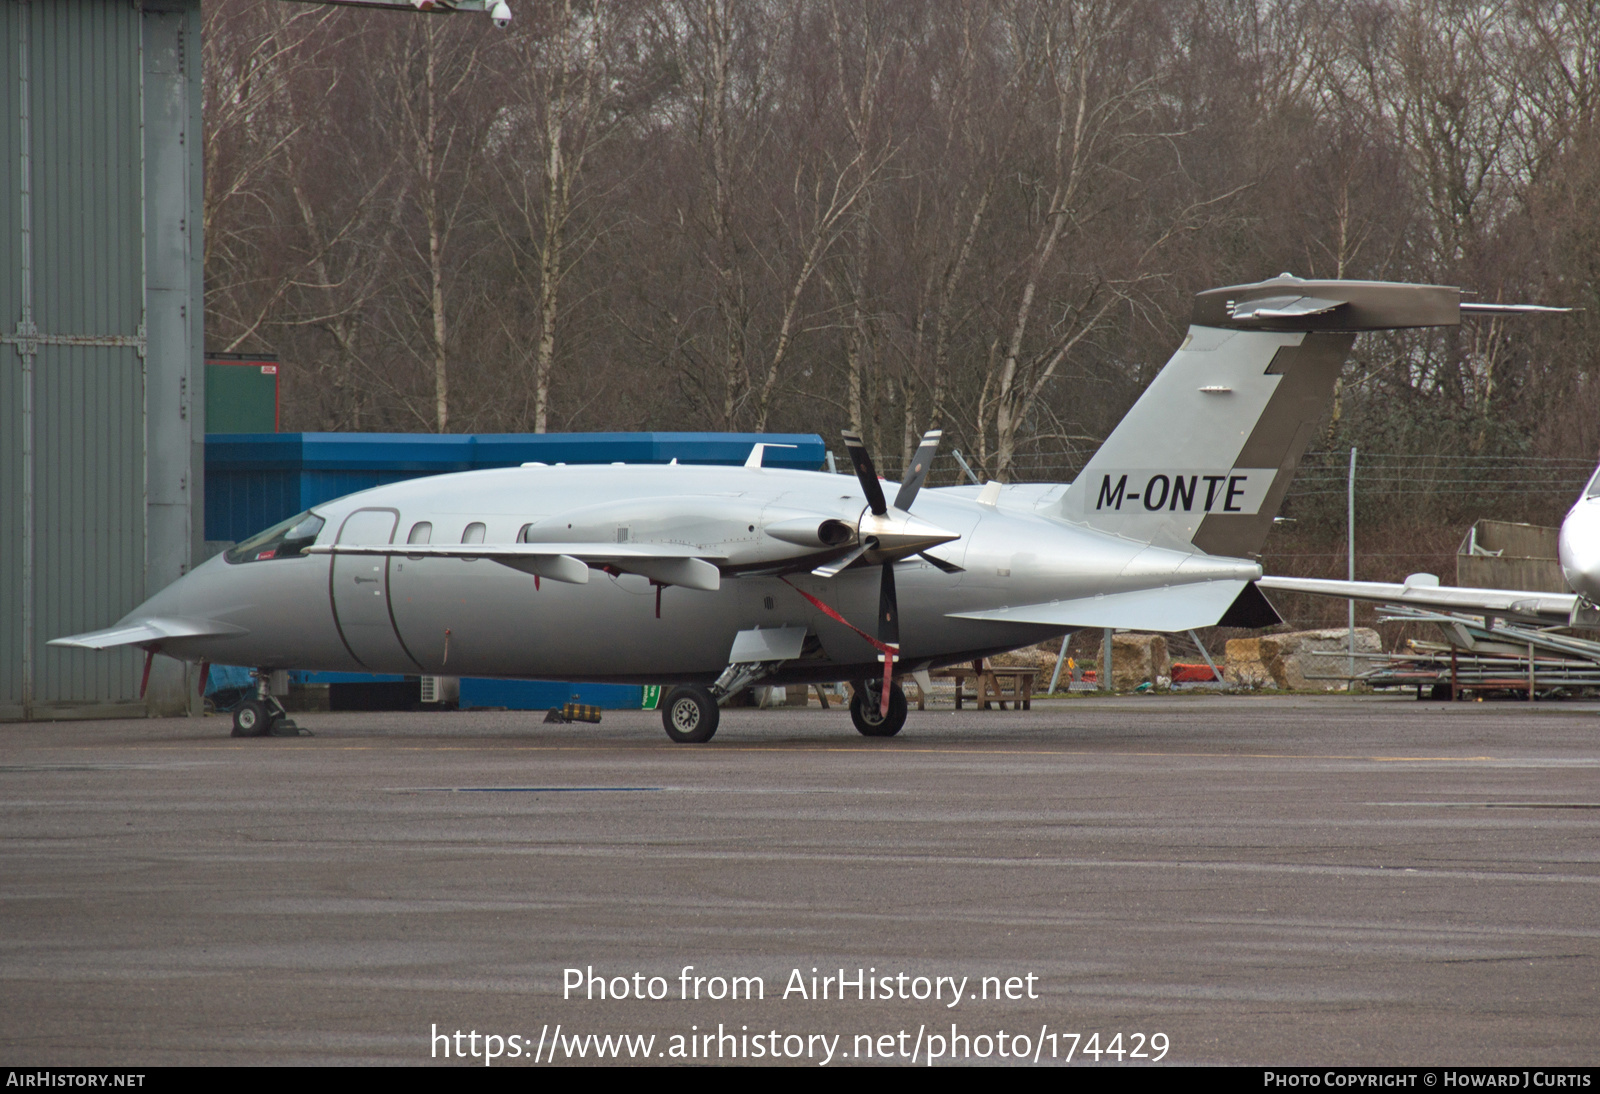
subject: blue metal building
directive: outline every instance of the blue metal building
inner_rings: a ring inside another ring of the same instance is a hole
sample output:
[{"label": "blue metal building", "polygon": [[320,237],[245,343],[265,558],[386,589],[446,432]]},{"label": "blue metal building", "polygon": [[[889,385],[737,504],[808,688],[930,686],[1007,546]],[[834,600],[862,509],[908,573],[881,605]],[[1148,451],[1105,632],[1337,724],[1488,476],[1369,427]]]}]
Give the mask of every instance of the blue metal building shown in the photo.
[{"label": "blue metal building", "polygon": [[723,465],[742,465],[756,442],[793,448],[768,447],[764,460],[766,466],[808,470],[822,469],[827,449],[817,434],[657,433],[491,434],[369,434],[343,433],[209,434],[205,446],[205,540],[233,543],[324,501],[381,485],[441,473],[516,466],[530,462],[581,464],[662,464],[672,462]]}]

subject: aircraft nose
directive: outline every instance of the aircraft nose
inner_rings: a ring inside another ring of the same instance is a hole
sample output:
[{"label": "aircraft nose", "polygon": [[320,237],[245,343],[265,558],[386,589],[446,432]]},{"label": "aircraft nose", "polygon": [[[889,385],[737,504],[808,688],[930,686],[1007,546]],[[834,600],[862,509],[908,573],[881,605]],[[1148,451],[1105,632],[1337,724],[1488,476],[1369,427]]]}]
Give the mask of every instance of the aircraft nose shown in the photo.
[{"label": "aircraft nose", "polygon": [[193,571],[178,578],[149,597],[129,615],[144,618],[154,618],[166,616],[184,615],[184,601],[192,583]]},{"label": "aircraft nose", "polygon": [[1600,498],[1580,500],[1564,519],[1559,536],[1559,557],[1564,577],[1573,590],[1593,602],[1600,602]]},{"label": "aircraft nose", "polygon": [[161,619],[169,622],[182,621],[187,633],[243,633],[244,628],[224,621],[235,614],[237,597],[229,597],[229,586],[224,582],[227,572],[219,555],[199,565],[149,598],[134,614],[147,619]]}]

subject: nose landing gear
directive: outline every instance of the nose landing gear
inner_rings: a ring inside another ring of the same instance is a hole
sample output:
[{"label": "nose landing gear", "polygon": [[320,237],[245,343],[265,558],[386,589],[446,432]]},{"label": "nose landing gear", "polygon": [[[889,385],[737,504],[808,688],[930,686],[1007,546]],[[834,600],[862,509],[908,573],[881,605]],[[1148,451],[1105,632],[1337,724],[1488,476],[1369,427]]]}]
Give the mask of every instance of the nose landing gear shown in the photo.
[{"label": "nose landing gear", "polygon": [[257,697],[241,702],[233,711],[232,737],[279,737],[312,736],[310,731],[297,725],[275,696],[269,691],[270,671],[263,670],[253,673],[257,682]]}]

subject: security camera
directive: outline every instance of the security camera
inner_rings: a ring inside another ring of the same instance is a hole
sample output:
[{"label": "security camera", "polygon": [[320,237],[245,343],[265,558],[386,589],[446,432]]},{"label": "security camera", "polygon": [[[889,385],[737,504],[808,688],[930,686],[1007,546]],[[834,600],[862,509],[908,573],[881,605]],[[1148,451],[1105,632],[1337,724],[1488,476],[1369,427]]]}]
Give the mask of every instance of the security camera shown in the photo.
[{"label": "security camera", "polygon": [[510,25],[512,18],[512,12],[505,0],[496,0],[489,12],[491,20],[496,27],[503,29]]}]

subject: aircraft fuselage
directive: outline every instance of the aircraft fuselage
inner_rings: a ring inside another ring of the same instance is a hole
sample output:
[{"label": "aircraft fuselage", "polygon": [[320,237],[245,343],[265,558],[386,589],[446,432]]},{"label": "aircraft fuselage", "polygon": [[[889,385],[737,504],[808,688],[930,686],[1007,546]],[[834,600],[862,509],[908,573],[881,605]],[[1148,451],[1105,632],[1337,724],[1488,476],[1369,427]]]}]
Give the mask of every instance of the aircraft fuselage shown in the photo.
[{"label": "aircraft fuselage", "polygon": [[[206,619],[238,630],[225,636],[167,638],[160,650],[180,658],[264,668],[651,683],[709,682],[726,668],[736,633],[756,628],[806,627],[806,650],[770,678],[777,683],[863,678],[882,671],[876,648],[860,635],[828,617],[796,590],[807,591],[871,634],[879,602],[879,566],[859,564],[827,579],[809,573],[810,566],[841,556],[842,549],[799,547],[766,531],[791,526],[796,514],[857,525],[866,504],[859,484],[849,476],[758,468],[616,465],[514,468],[443,475],[380,487],[313,507],[323,522],[315,543],[506,544],[528,539],[688,545],[720,559],[721,585],[714,591],[653,582],[642,574],[594,571],[586,585],[543,579],[485,558],[301,554],[242,561],[214,557],[128,617]],[[950,615],[1225,579],[1246,582],[1261,575],[1256,563],[1154,547],[1035,511],[1061,488],[1026,486],[1005,488],[995,504],[984,504],[975,486],[924,490],[915,504],[916,517],[960,536],[930,552],[962,572],[947,573],[915,555],[894,565],[900,604],[901,671],[953,663],[1045,639],[1068,628],[1062,625],[954,618]]]}]

